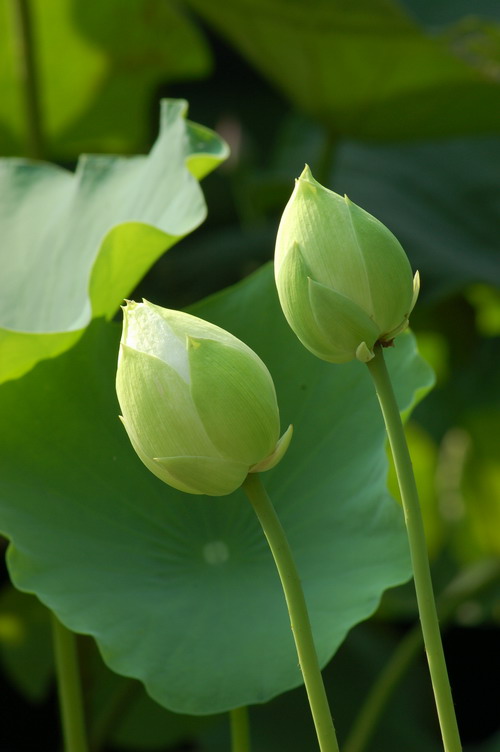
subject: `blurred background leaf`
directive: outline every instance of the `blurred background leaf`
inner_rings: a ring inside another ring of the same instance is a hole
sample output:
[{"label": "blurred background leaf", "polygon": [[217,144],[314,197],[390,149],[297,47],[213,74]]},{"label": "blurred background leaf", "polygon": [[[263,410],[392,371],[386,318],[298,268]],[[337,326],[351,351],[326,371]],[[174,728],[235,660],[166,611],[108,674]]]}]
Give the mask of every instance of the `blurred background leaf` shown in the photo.
[{"label": "blurred background leaf", "polygon": [[92,318],[104,316],[111,318],[122,301],[158,257],[205,219],[206,205],[198,182],[227,156],[227,147],[221,139],[209,130],[186,121],[187,104],[183,101],[166,100],[162,102],[160,134],[148,157],[129,158],[89,156],[81,158],[74,173],[50,164],[18,159],[0,160],[0,186],[6,198],[0,207],[2,276],[0,302],[0,338],[3,354],[0,370],[0,381],[18,377],[42,358],[53,357],[73,345]]},{"label": "blurred background leaf", "polygon": [[[43,155],[55,159],[73,159],[82,152],[128,153],[144,149],[152,136],[149,124],[153,95],[157,87],[166,81],[188,79],[207,75],[211,66],[211,56],[202,34],[178,5],[170,0],[109,0],[105,3],[86,2],[82,0],[32,0],[29,4],[36,70],[41,103],[41,126],[44,142]],[[29,136],[23,100],[22,60],[20,54],[16,13],[17,2],[1,3],[0,12],[0,155],[24,154]]]},{"label": "blurred background leaf", "polygon": [[46,698],[52,681],[53,663],[51,652],[51,629],[48,611],[36,598],[16,590],[7,584],[0,593],[0,658],[4,669],[17,689],[24,694],[32,701],[41,701]]},{"label": "blurred background leaf", "polygon": [[465,34],[455,33],[451,41],[444,35],[429,35],[412,20],[399,3],[388,0],[361,0],[349,4],[327,0],[235,0],[229,5],[221,0],[187,0],[190,4],[219,31],[302,111],[324,123],[335,136],[368,139],[433,138],[443,136],[498,132],[500,120],[497,104],[500,87],[498,62],[500,45],[499,26],[477,26],[474,45]]}]

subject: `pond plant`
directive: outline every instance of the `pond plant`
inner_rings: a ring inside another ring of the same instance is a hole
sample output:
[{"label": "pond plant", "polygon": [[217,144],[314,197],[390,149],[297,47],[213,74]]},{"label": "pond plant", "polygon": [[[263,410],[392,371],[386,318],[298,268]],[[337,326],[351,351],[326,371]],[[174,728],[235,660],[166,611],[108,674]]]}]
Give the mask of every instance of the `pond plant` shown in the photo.
[{"label": "pond plant", "polygon": [[[381,577],[355,587],[341,588],[335,599],[335,569],[346,565],[335,550],[335,537],[343,533],[332,522],[338,515],[335,498],[341,488],[343,508],[362,504],[369,517],[384,485],[380,428],[370,435],[361,456],[368,451],[380,466],[378,488],[359,489],[359,472],[343,475],[333,456],[328,458],[329,470],[321,480],[323,501],[316,508],[314,485],[301,485],[325,460],[312,438],[322,443],[338,429],[331,409],[323,409],[329,418],[322,427],[313,407],[335,389],[351,391],[373,412],[365,382],[356,374],[354,385],[338,370],[338,383],[294,344],[280,316],[269,268],[192,314],[168,310],[149,303],[126,303],[116,386],[124,425],[135,451],[155,477],[146,475],[129,458],[129,451],[117,433],[110,391],[116,324],[101,319],[110,317],[146,261],[129,266],[131,247],[149,248],[150,259],[174,239],[199,220],[199,192],[174,142],[197,143],[189,167],[200,164],[199,174],[225,156],[225,147],[213,134],[185,122],[183,103],[165,102],[160,139],[149,157],[127,161],[86,160],[73,176],[50,166],[8,162],[3,181],[19,198],[19,211],[45,211],[46,195],[63,191],[72,198],[58,219],[60,243],[76,203],[81,218],[93,215],[95,227],[79,237],[88,259],[90,305],[84,288],[67,297],[67,277],[60,275],[60,298],[68,301],[66,319],[79,322],[67,331],[40,334],[12,333],[25,347],[15,349],[16,357],[4,362],[5,378],[28,372],[24,378],[6,380],[4,392],[25,388],[26,421],[32,421],[28,395],[36,383],[44,382],[46,421],[37,407],[40,431],[51,425],[44,451],[47,462],[57,446],[73,445],[83,460],[62,476],[39,480],[47,497],[43,509],[38,503],[38,484],[23,491],[23,502],[2,515],[12,543],[8,554],[12,578],[21,589],[34,592],[55,612],[54,633],[67,749],[86,750],[75,649],[69,629],[93,635],[111,668],[142,679],[152,696],[174,712],[211,713],[240,708],[233,723],[234,739],[240,733],[244,707],[299,683],[283,610],[277,601],[275,580],[245,503],[233,497],[241,486],[260,521],[279,572],[321,750],[339,749],[319,669],[341,640],[347,626],[372,610],[382,588],[407,576],[406,551],[400,537],[401,517],[389,498],[371,537],[374,557],[381,541],[386,551]],[[235,321],[235,310],[247,311],[250,300],[253,316],[244,316],[262,353],[272,353],[269,364],[289,385],[283,436],[272,375],[262,360],[243,340],[209,320]],[[164,178],[158,168],[167,151],[186,188],[181,224],[178,230],[182,193],[173,202],[143,203],[148,183],[156,194]],[[397,367],[408,373],[405,401],[431,377],[415,354],[413,341],[407,335]],[[389,314],[391,331],[405,328],[414,296],[405,254],[401,264],[404,292]],[[376,351],[379,337],[370,323],[362,335],[346,321],[352,356]],[[199,599],[200,574],[208,589],[201,628],[207,639],[186,634],[186,617]],[[279,264],[284,225],[293,234],[288,207],[278,237],[276,270],[281,295],[295,296],[293,285],[303,286],[295,270],[283,287]],[[83,479],[95,462],[89,454],[90,445],[114,464],[112,492],[108,469],[102,476],[92,471],[94,487]],[[175,658],[183,639],[193,661],[187,675],[195,678],[200,660],[209,674],[186,683]],[[74,385],[70,393],[75,431],[67,436],[68,404],[59,397],[61,379]],[[100,395],[102,429],[88,424],[86,404]],[[270,486],[281,511],[278,516],[259,477],[284,468]],[[34,246],[56,254],[50,231],[33,239]],[[46,563],[47,559],[64,562],[65,586]],[[81,501],[60,503],[73,484],[81,485]],[[351,427],[345,413],[343,433],[359,430],[367,416],[358,414]],[[92,207],[102,206],[104,195],[119,197],[119,206],[108,200],[105,215],[92,214]],[[243,597],[253,623],[230,603]],[[24,421],[18,418],[11,447],[14,456]],[[131,571],[143,606],[132,606]],[[39,520],[36,532],[21,523],[27,513]],[[297,447],[293,468],[283,462],[294,443]],[[224,598],[227,620],[222,634],[217,636]],[[165,630],[170,623],[175,651],[165,645]],[[7,217],[15,240],[20,214]],[[297,298],[301,314],[309,325],[312,312]],[[348,620],[333,627],[345,601]],[[307,384],[304,414],[297,386]],[[303,549],[297,566],[291,553],[299,541]],[[302,590],[300,567],[306,569],[314,565]],[[20,309],[24,330],[29,329],[29,310]],[[19,483],[19,465],[11,464],[12,483]],[[79,290],[81,270],[73,268],[74,289]],[[289,544],[284,528],[298,524]],[[307,258],[310,242],[296,239]],[[249,656],[244,648],[260,632]],[[170,499],[162,480],[177,490]],[[295,416],[295,441],[287,421]],[[56,513],[60,529],[57,536],[51,519]],[[307,590],[317,612],[306,607]],[[318,583],[311,573],[325,566]],[[52,306],[46,305],[47,323],[54,315]],[[137,222],[139,205],[144,206],[144,220]],[[46,190],[25,191],[34,182]],[[387,541],[391,539],[392,561],[387,559]],[[91,608],[82,593],[93,592]],[[140,645],[129,641],[139,629]],[[352,450],[351,468],[360,464]],[[97,321],[84,329],[92,314]]]},{"label": "pond plant", "polygon": [[[126,304],[117,377],[117,391],[123,414],[121,418],[135,450],[148,469],[169,485],[191,494],[226,495],[242,486],[256,512],[272,552],[284,591],[294,638],[321,752],[340,752],[317,659],[305,598],[288,541],[270,500],[257,476],[279,463],[291,440],[291,426],[279,441],[279,418],[272,378],[261,360],[245,345],[225,331],[188,314],[163,309],[145,302]],[[348,200],[320,186],[306,167],[284,212],[279,229],[276,249],[275,274],[281,306],[292,329],[312,353],[333,364],[356,359],[368,365],[380,404],[394,458],[404,508],[421,622],[441,728],[445,752],[460,752],[461,746],[439,629],[418,496],[402,424],[383,353],[406,328],[419,291],[419,273],[413,277],[407,257],[396,238],[381,223]]]},{"label": "pond plant", "polygon": [[[461,19],[449,0],[437,9],[410,4],[221,0],[111,0],[103,6],[78,0],[14,0],[0,9],[0,150],[0,170],[0,533],[7,563],[0,595],[0,658],[4,713],[0,730],[0,749],[62,749],[66,752],[282,752],[439,752],[482,752],[499,752],[497,705],[491,727],[482,722],[488,698],[470,710],[465,699],[484,685],[469,668],[482,652],[494,676],[497,634],[499,573],[498,346],[499,319],[497,236],[498,81],[495,20]],[[475,634],[474,649],[446,650],[453,698],[439,624]],[[144,104],[161,99],[159,133],[152,147]],[[44,731],[25,721],[38,704]],[[192,94],[194,116],[209,127],[187,120],[187,93]],[[211,44],[222,58],[213,67]],[[15,718],[19,696],[25,713]],[[473,716],[481,736],[469,731]]]}]

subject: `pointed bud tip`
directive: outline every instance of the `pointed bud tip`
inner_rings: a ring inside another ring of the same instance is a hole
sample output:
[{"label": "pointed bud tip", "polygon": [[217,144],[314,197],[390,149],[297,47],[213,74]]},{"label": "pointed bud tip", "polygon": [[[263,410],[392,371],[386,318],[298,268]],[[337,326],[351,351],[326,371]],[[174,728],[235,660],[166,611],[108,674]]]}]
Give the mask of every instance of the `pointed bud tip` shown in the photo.
[{"label": "pointed bud tip", "polygon": [[302,172],[299,179],[310,179],[314,180],[311,170],[308,164],[306,163]]},{"label": "pointed bud tip", "polygon": [[122,309],[124,313],[124,315],[130,312],[131,311],[135,310],[139,304],[135,301],[127,299],[124,299],[124,305],[120,306]]},{"label": "pointed bud tip", "polygon": [[297,186],[307,187],[314,191],[318,189],[323,187],[314,177],[311,171],[309,166],[306,164],[302,172],[295,182]]}]

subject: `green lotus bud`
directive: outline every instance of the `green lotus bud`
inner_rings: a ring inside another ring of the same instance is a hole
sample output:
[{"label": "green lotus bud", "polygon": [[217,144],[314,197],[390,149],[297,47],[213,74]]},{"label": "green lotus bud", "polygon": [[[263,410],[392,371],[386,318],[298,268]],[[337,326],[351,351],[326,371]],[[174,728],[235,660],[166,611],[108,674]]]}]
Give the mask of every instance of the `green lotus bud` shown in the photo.
[{"label": "green lotus bud", "polygon": [[291,440],[291,426],[279,441],[279,415],[274,386],[269,371],[257,355],[241,341],[221,328],[188,314],[155,306],[146,301],[138,304],[129,300],[124,308],[124,320],[116,384],[123,422],[135,451],[146,466],[160,479],[179,490],[195,494],[226,495],[238,488],[249,473],[269,469],[279,462]]},{"label": "green lotus bud", "polygon": [[275,277],[281,305],[289,324],[303,344],[317,356],[329,362],[340,363],[357,358],[365,363],[372,358],[374,344],[390,345],[395,336],[408,326],[409,315],[418,297],[419,281],[418,271],[414,278],[406,254],[397,239],[382,223],[349,200],[325,188],[315,180],[306,166],[285,209],[278,229],[275,260]]}]

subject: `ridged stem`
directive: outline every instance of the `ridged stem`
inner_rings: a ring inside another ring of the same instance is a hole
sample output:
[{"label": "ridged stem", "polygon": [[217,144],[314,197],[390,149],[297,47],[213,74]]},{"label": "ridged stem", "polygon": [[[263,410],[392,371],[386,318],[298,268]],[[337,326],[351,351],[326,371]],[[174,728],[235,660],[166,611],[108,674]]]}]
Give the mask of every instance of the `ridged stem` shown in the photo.
[{"label": "ridged stem", "polygon": [[432,584],[423,522],[411,460],[399,411],[381,347],[378,343],[374,348],[375,357],[367,363],[368,368],[374,383],[383,415],[396,470],[403,506],[411,556],[417,601],[425,647],[445,752],[461,752],[462,748],[454,708],[441,638]]},{"label": "ridged stem", "polygon": [[270,547],[279,574],[287,605],[296,648],[321,752],[339,752],[339,748],[316,652],[305,598],[300,579],[287,538],[278,517],[257,473],[250,473],[242,486],[260,522]]}]

